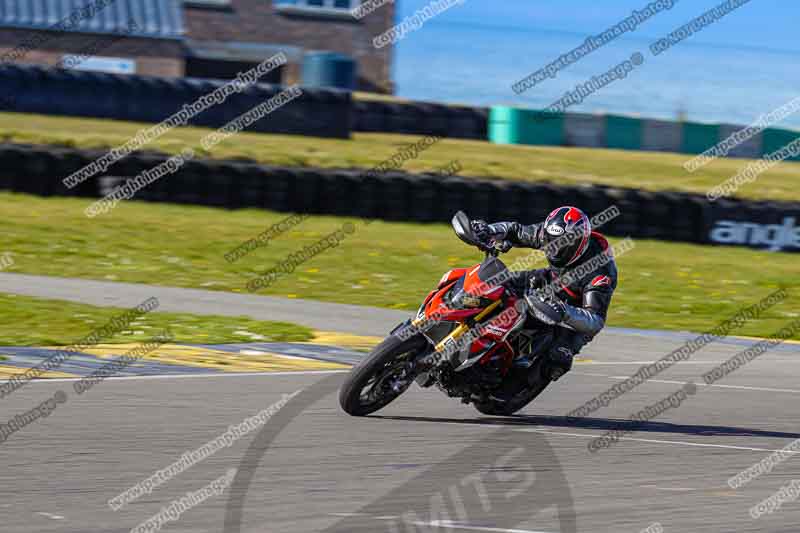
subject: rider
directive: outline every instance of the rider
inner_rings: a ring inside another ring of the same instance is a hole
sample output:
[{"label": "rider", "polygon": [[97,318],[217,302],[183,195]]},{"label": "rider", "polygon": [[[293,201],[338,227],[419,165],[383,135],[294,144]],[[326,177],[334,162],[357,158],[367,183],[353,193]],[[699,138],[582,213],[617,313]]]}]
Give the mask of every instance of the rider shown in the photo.
[{"label": "rider", "polygon": [[573,357],[604,327],[612,295],[617,285],[617,270],[608,241],[599,233],[592,231],[590,220],[579,208],[565,206],[552,211],[543,223],[525,226],[517,222],[502,222],[489,224],[482,220],[471,221],[472,228],[478,238],[504,253],[515,246],[543,249],[550,268],[522,272],[518,274],[531,313],[538,319],[551,324],[559,324],[548,355],[551,364],[547,366],[549,377],[554,381],[571,369]]}]

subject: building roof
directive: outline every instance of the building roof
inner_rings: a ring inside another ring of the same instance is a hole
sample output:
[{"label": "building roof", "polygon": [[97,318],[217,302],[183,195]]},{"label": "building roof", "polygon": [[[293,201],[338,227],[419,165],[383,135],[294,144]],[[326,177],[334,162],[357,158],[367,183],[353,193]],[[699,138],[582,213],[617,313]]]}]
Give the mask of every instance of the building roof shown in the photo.
[{"label": "building roof", "polygon": [[[172,39],[182,39],[184,34],[184,25],[180,0],[0,0],[0,27],[8,27],[43,30],[51,29],[60,22],[67,22],[73,14],[79,14],[72,18],[77,22],[68,25],[66,31],[97,34],[116,33],[125,33],[133,36]],[[86,17],[80,10],[91,5],[96,6],[95,12]],[[136,31],[130,31],[130,21],[136,22]]]}]

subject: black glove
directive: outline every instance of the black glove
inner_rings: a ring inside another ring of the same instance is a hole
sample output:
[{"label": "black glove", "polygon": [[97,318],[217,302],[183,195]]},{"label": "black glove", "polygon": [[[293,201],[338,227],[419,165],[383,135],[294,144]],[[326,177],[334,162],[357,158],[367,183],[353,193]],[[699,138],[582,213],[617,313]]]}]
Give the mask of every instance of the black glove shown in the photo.
[{"label": "black glove", "polygon": [[511,242],[507,240],[493,240],[493,245],[494,249],[501,253],[505,253],[509,251],[513,246]]},{"label": "black glove", "polygon": [[475,235],[481,243],[485,244],[487,247],[492,248],[501,253],[508,252],[513,246],[510,241],[505,240],[505,232],[502,224],[489,224],[482,220],[472,220],[471,227]]},{"label": "black glove", "polygon": [[529,272],[529,287],[534,289],[538,289],[546,287],[550,284],[552,280],[549,269],[538,269],[533,271]]},{"label": "black glove", "polygon": [[532,314],[541,321],[549,325],[555,325],[563,322],[566,315],[566,303],[543,290],[531,288],[526,294],[525,299]]},{"label": "black glove", "polygon": [[489,224],[482,220],[472,220],[470,223],[473,232],[480,242],[484,243],[488,243],[492,236],[492,233]]}]

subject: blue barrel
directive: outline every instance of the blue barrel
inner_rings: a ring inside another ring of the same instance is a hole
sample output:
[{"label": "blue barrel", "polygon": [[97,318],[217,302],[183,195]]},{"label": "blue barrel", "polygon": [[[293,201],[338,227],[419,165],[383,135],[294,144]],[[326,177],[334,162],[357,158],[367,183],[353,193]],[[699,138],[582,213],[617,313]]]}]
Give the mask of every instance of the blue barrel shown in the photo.
[{"label": "blue barrel", "polygon": [[357,64],[351,57],[338,53],[321,51],[323,52],[309,52],[305,54],[302,69],[302,82],[304,86],[315,87],[323,87],[356,90]]}]

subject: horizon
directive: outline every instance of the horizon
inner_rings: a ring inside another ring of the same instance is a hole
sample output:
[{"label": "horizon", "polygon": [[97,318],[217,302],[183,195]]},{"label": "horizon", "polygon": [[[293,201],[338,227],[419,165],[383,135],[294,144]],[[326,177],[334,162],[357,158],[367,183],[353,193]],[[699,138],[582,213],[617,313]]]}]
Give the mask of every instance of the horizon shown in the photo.
[{"label": "horizon", "polygon": [[[712,8],[721,4],[720,0],[676,0],[672,8],[659,13],[571,65],[519,96],[509,86],[579,45],[590,35],[597,35],[649,4],[649,0],[615,0],[613,7],[590,5],[589,0],[572,0],[572,10],[557,6],[555,0],[542,0],[521,10],[522,0],[509,0],[499,7],[466,0],[431,19],[397,43],[393,77],[399,98],[483,106],[506,105],[542,109],[577,85],[601,73]],[[800,76],[795,66],[799,46],[793,37],[795,21],[800,19],[800,4],[779,7],[780,0],[752,0],[656,57],[647,52],[645,65],[623,80],[619,80],[567,110],[574,112],[607,113],[675,120],[685,116],[688,121],[747,124],[796,97]],[[433,0],[397,1],[396,24]],[[783,123],[799,129],[800,117],[788,117]]]}]

